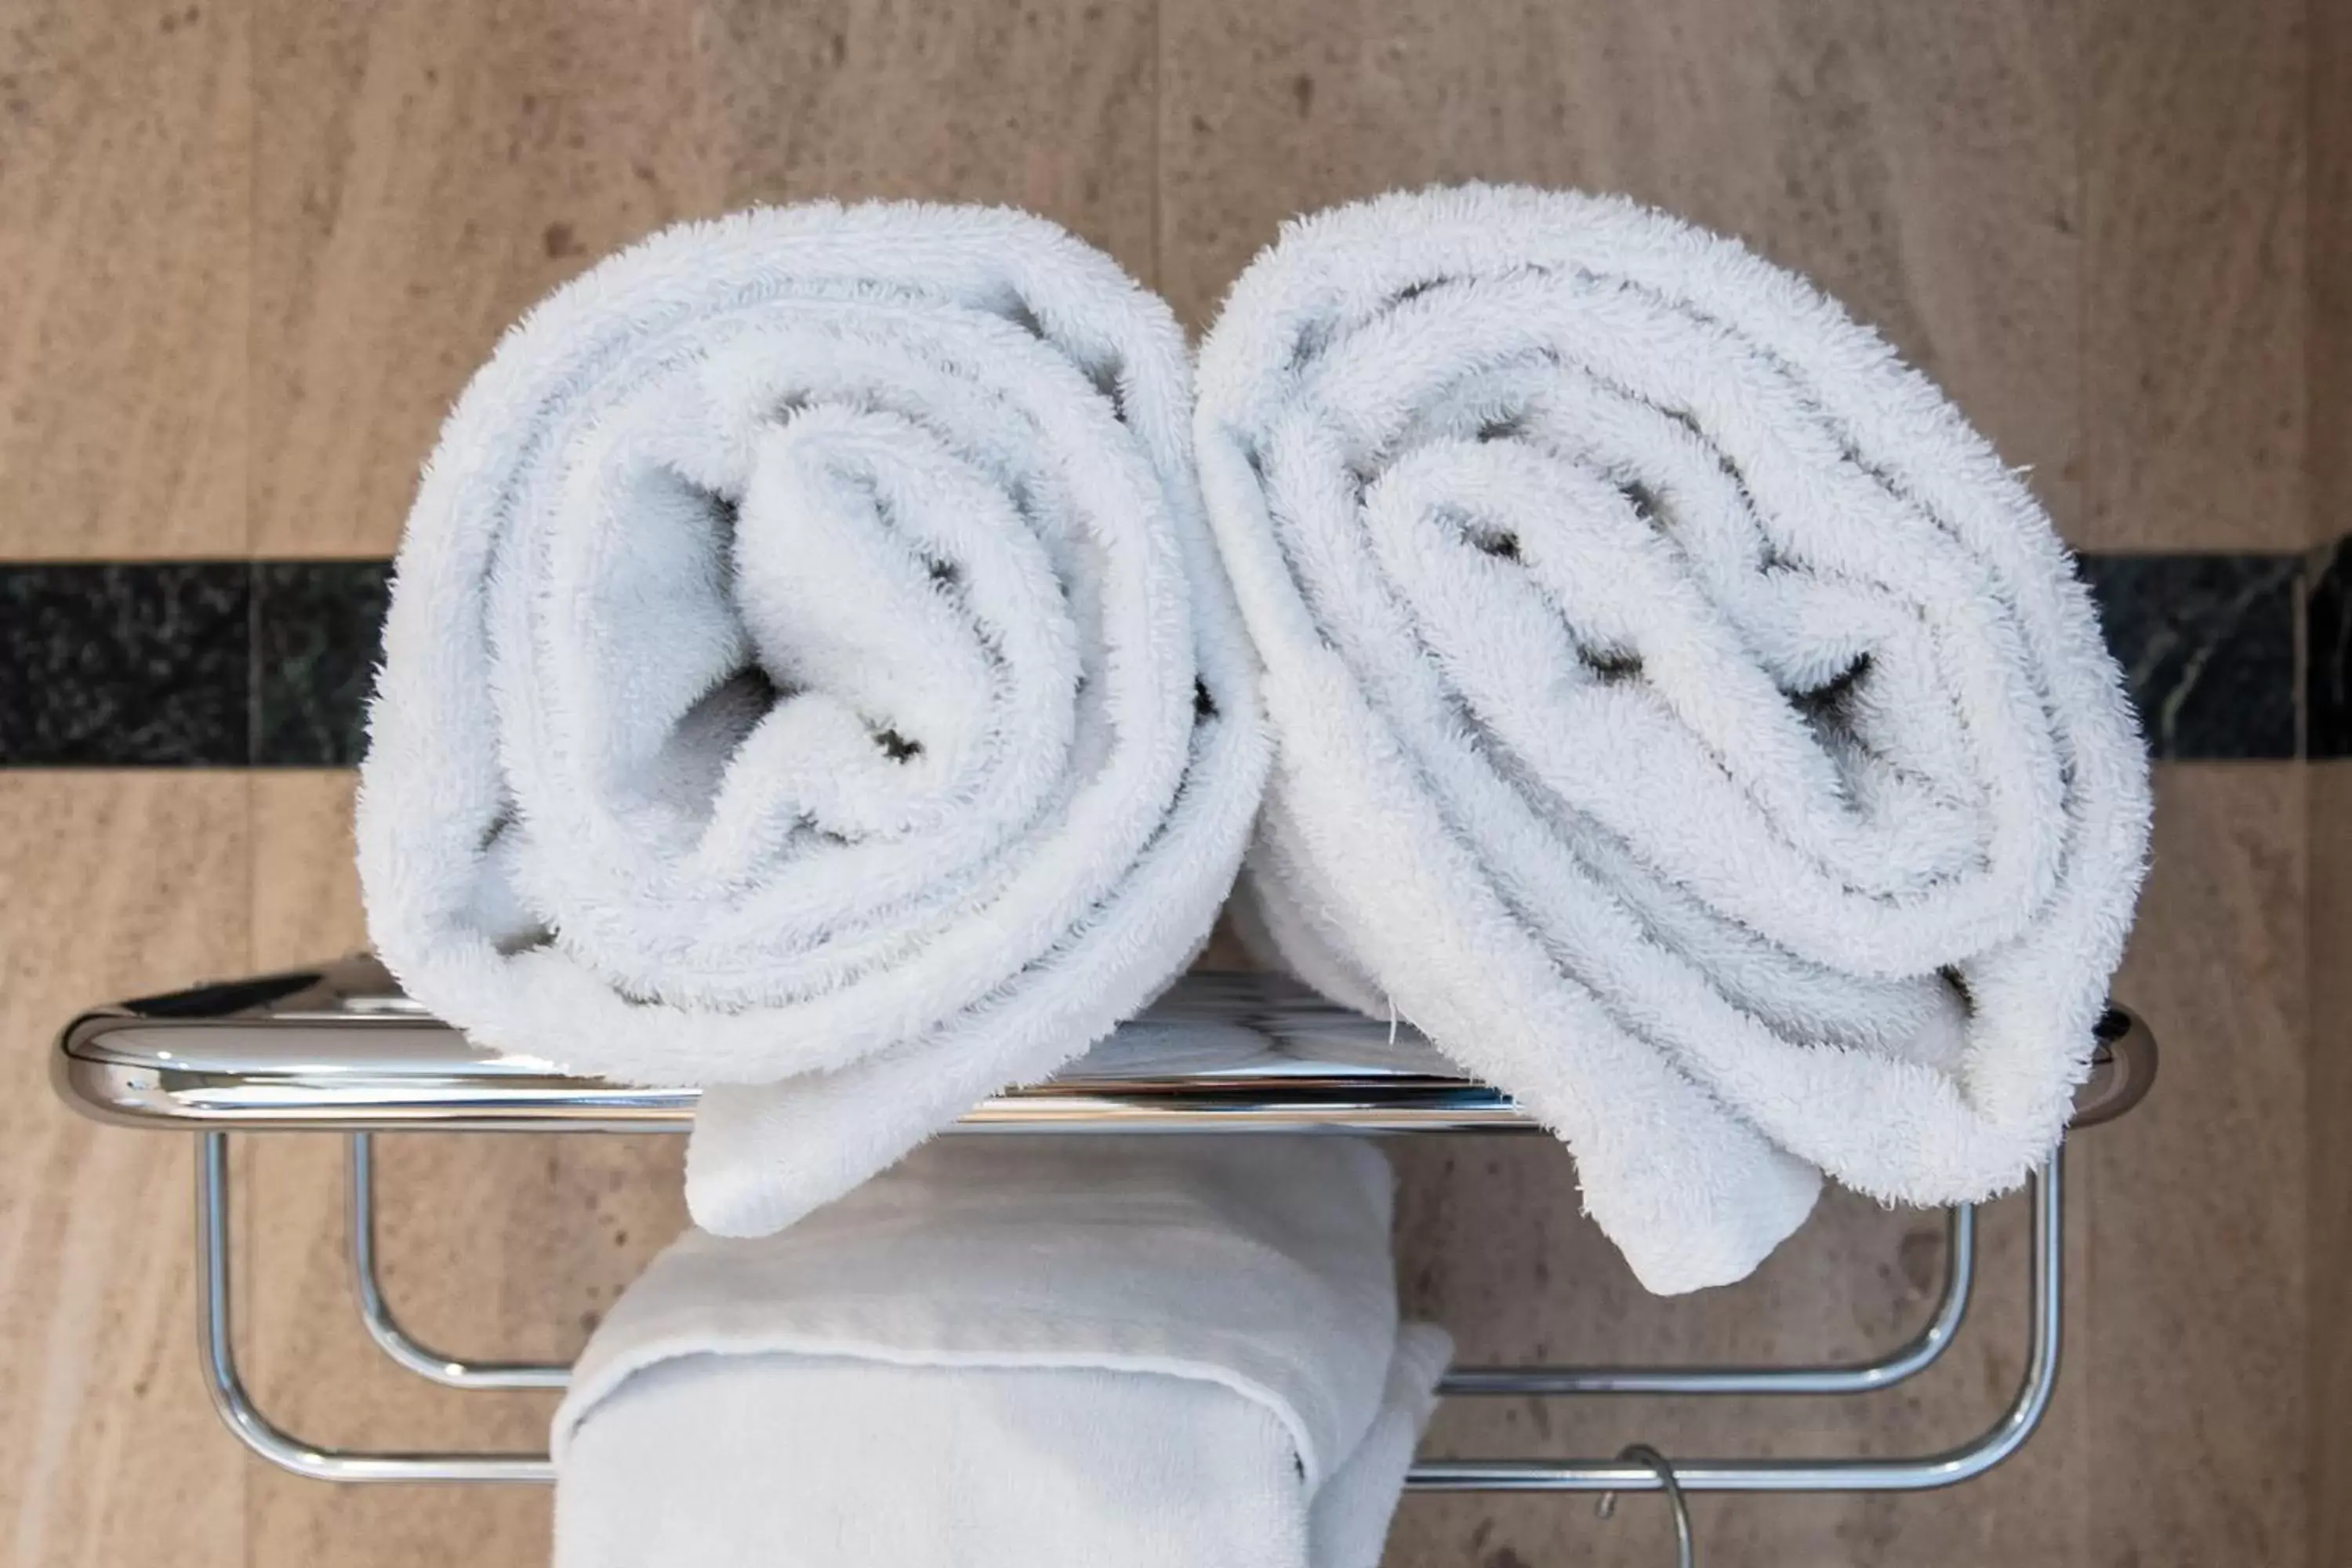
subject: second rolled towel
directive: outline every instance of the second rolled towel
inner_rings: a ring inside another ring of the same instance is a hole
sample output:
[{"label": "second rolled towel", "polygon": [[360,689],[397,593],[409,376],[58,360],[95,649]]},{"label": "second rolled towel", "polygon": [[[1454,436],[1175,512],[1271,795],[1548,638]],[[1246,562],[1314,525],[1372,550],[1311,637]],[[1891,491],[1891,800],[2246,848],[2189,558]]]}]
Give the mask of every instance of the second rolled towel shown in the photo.
[{"label": "second rolled towel", "polygon": [[2150,810],[2144,754],[2086,595],[2040,507],[1933,386],[1811,288],[1730,242],[1621,200],[1482,187],[1389,197],[1298,222],[1241,279],[1202,352],[1196,441],[1212,519],[1265,668],[1278,756],[1250,880],[1259,931],[1302,977],[1365,1011],[1399,1013],[1556,1127],[1577,1154],[1587,1205],[1653,1289],[1675,1291],[1738,1279],[1805,1217],[1822,1172],[1882,1199],[1939,1204],[1985,1197],[2019,1182],[2060,1136],[2130,920]]},{"label": "second rolled towel", "polygon": [[426,471],[399,552],[357,828],[372,935],[409,994],[479,1040],[621,1080],[707,1085],[689,1157],[688,1199],[699,1223],[723,1234],[768,1232],[848,1189],[1000,1086],[1045,1076],[1151,998],[1203,942],[1239,860],[1265,765],[1252,666],[1201,514],[1189,453],[1187,361],[1172,316],[1106,258],[1042,220],[1003,211],[882,204],[759,211],[660,233],[563,287],[509,333],[455,407]]}]

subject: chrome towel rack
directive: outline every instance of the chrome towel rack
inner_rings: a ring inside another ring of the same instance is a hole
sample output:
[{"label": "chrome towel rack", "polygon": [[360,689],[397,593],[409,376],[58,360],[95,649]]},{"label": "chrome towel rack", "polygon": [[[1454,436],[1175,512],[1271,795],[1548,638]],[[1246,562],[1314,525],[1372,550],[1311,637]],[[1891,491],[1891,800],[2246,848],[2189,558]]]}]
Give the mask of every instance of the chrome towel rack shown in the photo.
[{"label": "chrome towel rack", "polygon": [[[374,1137],[394,1131],[682,1131],[691,1123],[693,1090],[635,1089],[572,1078],[537,1058],[479,1051],[403,997],[379,965],[362,955],[310,971],[223,983],[100,1007],[63,1031],[52,1058],[53,1083],[68,1104],[103,1122],[194,1134],[199,1345],[213,1404],[228,1427],[255,1453],[294,1474],[341,1482],[547,1482],[554,1473],[544,1453],[378,1452],[322,1447],[283,1430],[257,1405],[238,1373],[231,1277],[229,1138],[289,1131],[342,1132],[347,1140],[349,1262],[353,1298],[373,1342],[409,1373],[468,1391],[562,1388],[570,1370],[562,1364],[468,1360],[421,1344],[397,1322],[376,1272]],[[1335,1007],[1280,976],[1196,974],[1052,1083],[998,1095],[975,1109],[957,1128],[967,1133],[1348,1131],[1394,1134],[1535,1131],[1507,1095],[1460,1076],[1413,1033]],[[1443,1491],[1914,1492],[1967,1481],[2003,1461],[2033,1434],[2055,1389],[2063,1333],[2063,1150],[2032,1182],[2029,1346],[2020,1386],[1997,1421],[1968,1442],[1917,1458],[1674,1458],[1633,1451],[1615,1459],[1423,1459],[1409,1474],[1410,1489]],[[1442,1385],[1447,1397],[1643,1394],[1798,1396],[1880,1392],[1926,1371],[1958,1337],[1975,1282],[1976,1215],[1966,1205],[1949,1211],[1947,1275],[1933,1314],[1912,1339],[1866,1362],[1842,1365],[1601,1366],[1518,1365],[1456,1367]],[[2103,1019],[2095,1071],[2076,1099],[2075,1129],[2123,1115],[2147,1090],[2157,1066],[2156,1042],[2140,1020],[2118,1006]]]}]

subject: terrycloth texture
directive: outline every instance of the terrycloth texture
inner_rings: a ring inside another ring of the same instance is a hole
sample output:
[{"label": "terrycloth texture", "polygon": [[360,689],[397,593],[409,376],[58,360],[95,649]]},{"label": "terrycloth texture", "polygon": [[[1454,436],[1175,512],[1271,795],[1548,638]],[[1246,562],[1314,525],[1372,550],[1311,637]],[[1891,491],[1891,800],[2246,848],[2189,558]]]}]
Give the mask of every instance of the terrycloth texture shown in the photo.
[{"label": "terrycloth texture", "polygon": [[1251,873],[1256,927],[1305,980],[1376,1016],[1391,1005],[1474,1071],[1518,1096],[1576,1151],[1588,1208],[1656,1291],[1738,1279],[1805,1217],[1822,1172],[1881,1199],[1935,1204],[1982,1198],[2017,1184],[2059,1139],[2137,898],[2150,810],[2145,758],[2087,597],[2040,507],[1932,385],[1807,285],[1729,242],[1620,200],[1482,187],[1389,197],[1297,222],[1240,280],[1202,353],[1195,439],[1213,527],[1262,659],[1278,757]]},{"label": "terrycloth texture", "polygon": [[399,555],[358,812],[360,859],[373,940],[410,994],[478,1040],[624,1081],[716,1086],[706,1096],[688,1162],[690,1206],[710,1230],[762,1233],[842,1193],[998,1088],[1046,1076],[1150,998],[1203,942],[1240,859],[1265,771],[1254,669],[1202,518],[1189,457],[1187,358],[1171,315],[1101,256],[1041,220],[1003,211],[887,205],[759,211],[665,231],[563,287],[509,333],[459,401],[425,473]]},{"label": "terrycloth texture", "polygon": [[1386,1163],[1370,1144],[1346,1139],[961,1139],[945,1140],[780,1236],[745,1242],[688,1235],[626,1290],[588,1346],[554,1426],[558,1568],[1372,1568],[1449,1348],[1439,1330],[1398,1323],[1389,1241],[1391,1184]]}]

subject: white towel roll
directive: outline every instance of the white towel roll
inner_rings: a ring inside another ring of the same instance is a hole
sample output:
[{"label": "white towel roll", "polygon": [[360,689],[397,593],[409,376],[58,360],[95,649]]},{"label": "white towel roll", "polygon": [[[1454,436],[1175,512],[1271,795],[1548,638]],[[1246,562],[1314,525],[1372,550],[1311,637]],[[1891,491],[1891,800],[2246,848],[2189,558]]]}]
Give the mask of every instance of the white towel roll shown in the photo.
[{"label": "white towel roll", "polygon": [[1011,212],[901,204],[755,211],[665,231],[568,283],[510,332],[457,403],[425,475],[399,554],[358,816],[360,858],[373,938],[409,994],[479,1040],[621,1080],[720,1086],[707,1092],[689,1161],[689,1202],[703,1226],[728,1234],[770,1231],[845,1190],[1001,1086],[1046,1076],[1150,999],[1203,942],[1238,862],[1265,771],[1254,671],[1201,514],[1189,457],[1187,356],[1171,313],[1103,257],[1045,221]]},{"label": "white towel roll", "polygon": [[1252,879],[1258,925],[1302,977],[1360,1008],[1392,1007],[1545,1118],[1576,1151],[1588,1206],[1654,1290],[1684,1289],[1741,1278],[1809,1212],[1820,1170],[1881,1199],[1937,1204],[1983,1198],[2017,1184],[2060,1137],[2142,877],[2149,804],[2145,757],[2086,595],[2037,503],[1933,386],[1805,283],[1729,242],[1622,201],[1499,187],[1397,195],[1299,221],[1241,279],[1202,352],[1195,436],[1213,524],[1263,660],[1278,756]]}]

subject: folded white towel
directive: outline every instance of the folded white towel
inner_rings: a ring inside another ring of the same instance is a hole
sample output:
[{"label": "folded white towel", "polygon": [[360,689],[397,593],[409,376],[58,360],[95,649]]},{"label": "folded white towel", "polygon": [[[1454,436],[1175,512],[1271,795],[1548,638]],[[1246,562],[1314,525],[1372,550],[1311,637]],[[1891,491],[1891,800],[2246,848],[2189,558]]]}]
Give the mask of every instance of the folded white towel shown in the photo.
[{"label": "folded white towel", "polygon": [[1302,977],[1360,1008],[1393,1008],[1550,1122],[1577,1153],[1587,1205],[1653,1289],[1679,1290],[1738,1279],[1806,1215],[1822,1171],[1882,1199],[1935,1204],[1982,1198],[2018,1183],[2060,1137],[2142,877],[2149,804],[2145,757],[2089,602],[2042,511],[1933,386],[1805,283],[1726,240],[1620,200],[1477,187],[1389,197],[1297,222],[1240,280],[1202,352],[1195,439],[1213,523],[1263,661],[1278,757],[1251,877],[1258,926]]},{"label": "folded white towel", "polygon": [[1389,1245],[1391,1179],[1370,1145],[1347,1139],[971,1139],[945,1140],[781,1235],[751,1241],[686,1236],[625,1292],[587,1348],[554,1425],[558,1568],[1006,1565],[1026,1568],[1372,1568],[1449,1346],[1439,1330],[1399,1323]]},{"label": "folded white towel", "polygon": [[399,554],[359,809],[359,852],[373,938],[409,994],[479,1040],[621,1080],[729,1086],[708,1093],[689,1157],[689,1203],[714,1231],[768,1231],[843,1192],[1001,1086],[1044,1077],[1150,998],[1203,942],[1240,858],[1265,770],[1253,668],[1202,517],[1189,458],[1187,356],[1171,313],[1098,254],[1042,220],[1004,211],[882,204],[751,212],[665,231],[570,282],[513,329],[457,403],[425,475]]}]

